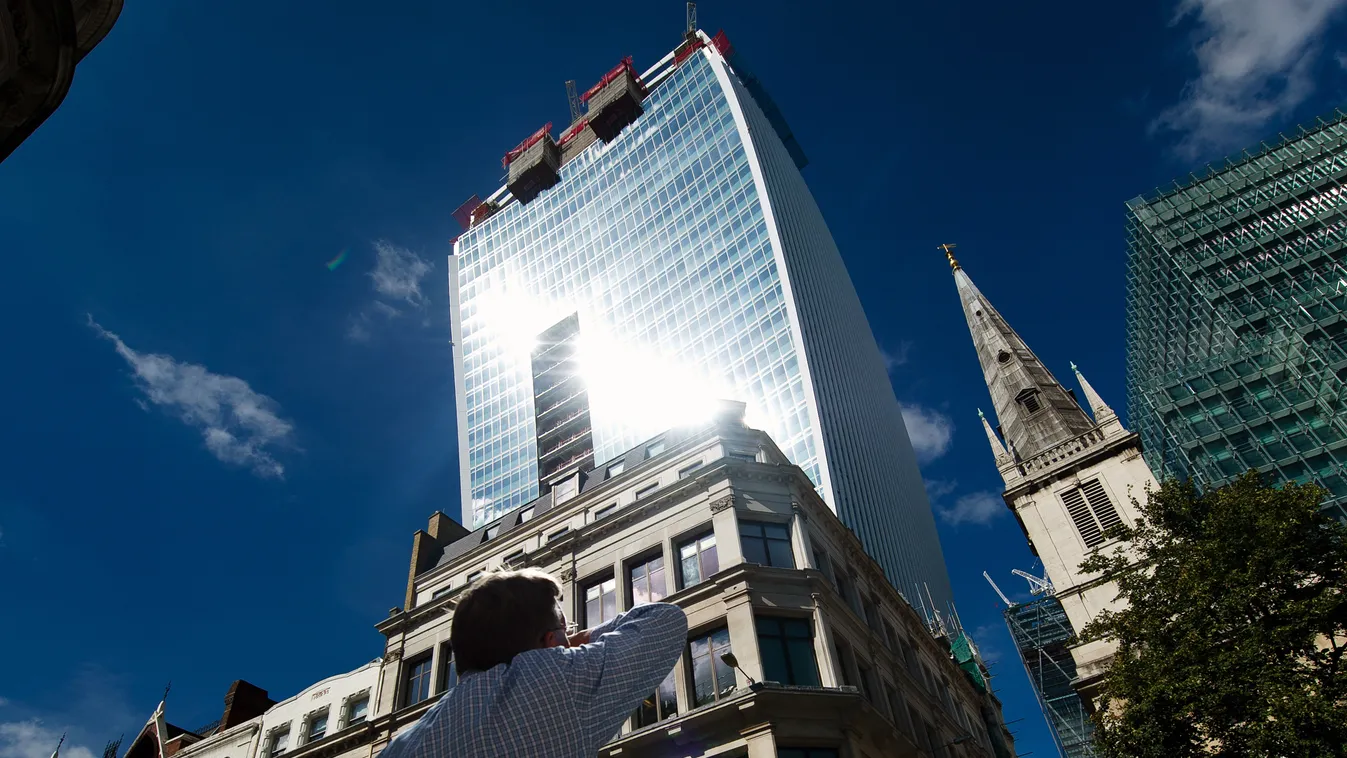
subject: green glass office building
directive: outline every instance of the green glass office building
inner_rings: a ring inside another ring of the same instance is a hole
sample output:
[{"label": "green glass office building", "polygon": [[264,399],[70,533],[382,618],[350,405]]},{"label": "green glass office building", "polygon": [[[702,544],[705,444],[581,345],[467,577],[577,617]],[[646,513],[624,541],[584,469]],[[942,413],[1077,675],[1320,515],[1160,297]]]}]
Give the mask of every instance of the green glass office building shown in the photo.
[{"label": "green glass office building", "polygon": [[1248,152],[1150,197],[1127,203],[1130,254],[1127,276],[1127,397],[1130,419],[1143,440],[1146,459],[1158,476],[1190,477],[1204,487],[1220,486],[1252,468],[1284,481],[1318,482],[1331,493],[1326,505],[1338,518],[1347,518],[1347,316],[1347,270],[1344,266],[1347,208],[1347,114],[1339,112],[1255,152]]}]

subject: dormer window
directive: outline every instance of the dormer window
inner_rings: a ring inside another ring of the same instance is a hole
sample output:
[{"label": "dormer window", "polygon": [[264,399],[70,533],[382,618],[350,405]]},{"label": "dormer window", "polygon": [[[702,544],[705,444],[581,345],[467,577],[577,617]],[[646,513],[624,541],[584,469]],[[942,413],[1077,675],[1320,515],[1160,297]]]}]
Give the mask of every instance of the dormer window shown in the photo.
[{"label": "dormer window", "polygon": [[1039,390],[1032,388],[1021,391],[1016,397],[1016,401],[1023,406],[1028,413],[1032,415],[1042,409],[1042,403]]}]

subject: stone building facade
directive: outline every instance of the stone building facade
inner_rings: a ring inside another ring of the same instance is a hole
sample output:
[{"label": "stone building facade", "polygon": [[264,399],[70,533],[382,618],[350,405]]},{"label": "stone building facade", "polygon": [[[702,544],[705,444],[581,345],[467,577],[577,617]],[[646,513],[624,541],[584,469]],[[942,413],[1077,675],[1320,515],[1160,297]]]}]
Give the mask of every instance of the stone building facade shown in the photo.
[{"label": "stone building facade", "polygon": [[[668,678],[599,754],[608,756],[686,756],[853,758],[1013,756],[1013,743],[975,652],[961,669],[950,649],[969,650],[966,638],[938,633],[885,579],[882,570],[821,499],[808,477],[763,433],[743,426],[741,405],[704,429],[672,431],[648,441],[593,471],[577,473],[544,496],[471,532],[440,540],[447,519],[437,512],[426,531],[416,534],[407,608],[394,610],[377,628],[388,637],[375,717],[383,741],[415,721],[456,681],[449,631],[456,596],[484,572],[520,566],[536,566],[562,579],[568,619],[588,628],[643,601],[659,600],[683,606],[689,617],[689,645]],[[734,671],[719,656],[732,650],[742,671]]]},{"label": "stone building facade", "polygon": [[121,12],[123,0],[0,0],[0,162],[4,159],[60,105],[71,85],[76,65],[106,36]]}]

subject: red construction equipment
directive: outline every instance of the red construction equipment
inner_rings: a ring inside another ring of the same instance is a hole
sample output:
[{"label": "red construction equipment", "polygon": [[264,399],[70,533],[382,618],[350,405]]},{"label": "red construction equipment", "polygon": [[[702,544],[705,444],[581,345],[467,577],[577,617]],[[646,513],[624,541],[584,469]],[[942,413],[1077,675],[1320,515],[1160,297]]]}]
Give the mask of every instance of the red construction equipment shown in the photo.
[{"label": "red construction equipment", "polygon": [[551,131],[552,126],[552,122],[547,122],[545,125],[522,142],[515,148],[504,155],[502,162],[502,168],[508,168],[510,164],[528,149],[540,140]]},{"label": "red construction equipment", "polygon": [[583,95],[582,99],[588,102],[588,123],[595,134],[606,143],[616,138],[623,128],[635,121],[643,112],[642,102],[647,93],[646,87],[632,67],[632,58],[628,56]]}]

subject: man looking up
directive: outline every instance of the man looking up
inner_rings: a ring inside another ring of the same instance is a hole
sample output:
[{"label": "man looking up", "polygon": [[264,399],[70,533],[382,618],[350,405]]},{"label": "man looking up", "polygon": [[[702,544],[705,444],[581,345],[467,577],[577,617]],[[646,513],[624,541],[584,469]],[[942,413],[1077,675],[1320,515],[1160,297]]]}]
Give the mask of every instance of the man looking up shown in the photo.
[{"label": "man looking up", "polygon": [[686,643],[687,621],[682,609],[662,602],[638,606],[599,626],[567,636],[561,600],[562,587],[553,577],[536,569],[491,573],[468,588],[457,603],[451,628],[451,643],[460,680],[416,724],[402,732],[380,753],[380,758],[592,758],[600,747],[615,736],[624,720],[667,677]]}]

